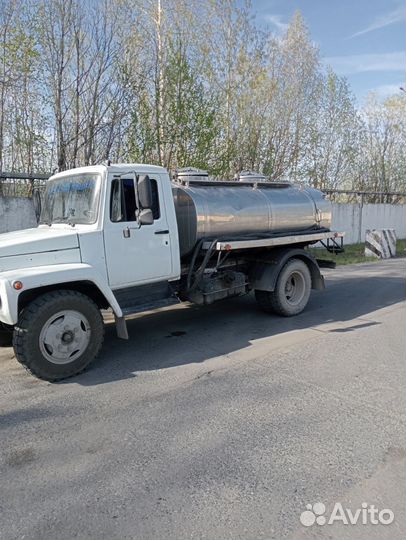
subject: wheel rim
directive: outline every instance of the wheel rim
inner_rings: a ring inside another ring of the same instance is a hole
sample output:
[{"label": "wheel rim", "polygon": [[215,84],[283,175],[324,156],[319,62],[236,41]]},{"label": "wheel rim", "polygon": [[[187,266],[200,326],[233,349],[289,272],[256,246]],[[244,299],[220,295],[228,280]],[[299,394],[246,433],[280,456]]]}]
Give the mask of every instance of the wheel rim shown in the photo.
[{"label": "wheel rim", "polygon": [[91,332],[89,323],[87,319],[82,313],[71,310],[64,310],[52,315],[43,326],[39,338],[39,344],[41,352],[46,359],[52,363],[57,364],[65,364],[70,363],[79,358],[86,349],[90,341]]},{"label": "wheel rim", "polygon": [[303,299],[305,295],[306,289],[305,279],[303,275],[299,272],[295,271],[290,274],[287,279],[285,286],[285,295],[287,302],[293,306],[299,305]]}]

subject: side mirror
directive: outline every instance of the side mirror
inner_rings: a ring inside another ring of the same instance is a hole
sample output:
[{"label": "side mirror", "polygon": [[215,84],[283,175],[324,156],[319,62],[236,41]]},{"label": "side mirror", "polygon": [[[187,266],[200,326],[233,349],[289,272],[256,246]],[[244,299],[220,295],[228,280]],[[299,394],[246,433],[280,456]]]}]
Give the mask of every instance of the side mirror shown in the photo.
[{"label": "side mirror", "polygon": [[140,177],[137,184],[138,194],[138,199],[142,210],[143,209],[151,209],[153,202],[151,181],[148,175],[145,175]]},{"label": "side mirror", "polygon": [[147,209],[142,209],[139,214],[138,220],[140,225],[149,225],[153,224],[154,221],[153,214],[152,210],[149,208],[145,208]]}]

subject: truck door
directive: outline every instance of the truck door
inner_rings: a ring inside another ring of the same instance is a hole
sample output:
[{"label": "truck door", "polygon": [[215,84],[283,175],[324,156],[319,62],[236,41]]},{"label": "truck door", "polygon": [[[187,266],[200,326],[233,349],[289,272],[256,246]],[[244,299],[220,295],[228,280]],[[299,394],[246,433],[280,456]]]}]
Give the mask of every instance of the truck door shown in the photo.
[{"label": "truck door", "polygon": [[150,176],[153,199],[152,213],[154,218],[152,224],[140,225],[137,219],[136,174],[129,174],[111,179],[109,202],[106,209],[109,215],[105,217],[104,237],[107,269],[110,286],[115,288],[168,279],[172,272],[172,263],[170,237],[162,192],[160,176]]}]

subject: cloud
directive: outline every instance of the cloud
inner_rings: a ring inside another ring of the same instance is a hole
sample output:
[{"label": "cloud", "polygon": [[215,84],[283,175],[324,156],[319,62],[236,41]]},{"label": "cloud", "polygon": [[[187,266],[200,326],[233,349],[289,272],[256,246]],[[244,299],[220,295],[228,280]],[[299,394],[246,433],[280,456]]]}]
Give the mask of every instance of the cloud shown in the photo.
[{"label": "cloud", "polygon": [[342,75],[375,71],[403,71],[405,64],[405,52],[401,51],[386,53],[352,55],[344,56],[328,57],[323,60],[325,64],[330,65],[337,74]]},{"label": "cloud", "polygon": [[404,15],[405,15],[403,6],[399,6],[398,8],[392,11],[377,17],[372,21],[370,25],[359,31],[351,35],[350,38],[352,38],[363,35],[375,30],[380,29],[404,20]]},{"label": "cloud", "polygon": [[400,87],[404,87],[404,83],[400,82],[397,84],[387,84],[378,86],[369,90],[369,92],[373,92],[375,94],[380,98],[384,99],[388,97],[392,96],[395,94],[400,94]]},{"label": "cloud", "polygon": [[271,24],[275,27],[276,27],[278,31],[282,33],[286,31],[289,25],[288,24],[283,22],[282,20],[282,16],[281,15],[273,14],[266,14],[264,17],[265,21]]}]

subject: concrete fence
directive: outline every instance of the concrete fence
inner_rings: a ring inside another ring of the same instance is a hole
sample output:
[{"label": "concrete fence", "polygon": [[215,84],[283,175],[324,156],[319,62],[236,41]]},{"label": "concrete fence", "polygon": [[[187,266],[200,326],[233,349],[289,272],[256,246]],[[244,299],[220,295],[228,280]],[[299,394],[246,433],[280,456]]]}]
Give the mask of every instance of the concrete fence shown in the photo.
[{"label": "concrete fence", "polygon": [[367,229],[394,229],[397,237],[402,239],[406,238],[406,205],[398,204],[347,204],[333,203],[333,210],[332,229],[346,232],[344,243],[347,244],[360,243],[365,241],[365,234]]},{"label": "concrete fence", "polygon": [[21,197],[4,197],[0,196],[0,233],[8,232],[37,226],[37,223],[32,199]]}]

